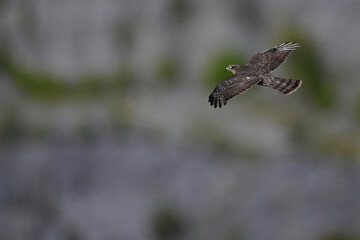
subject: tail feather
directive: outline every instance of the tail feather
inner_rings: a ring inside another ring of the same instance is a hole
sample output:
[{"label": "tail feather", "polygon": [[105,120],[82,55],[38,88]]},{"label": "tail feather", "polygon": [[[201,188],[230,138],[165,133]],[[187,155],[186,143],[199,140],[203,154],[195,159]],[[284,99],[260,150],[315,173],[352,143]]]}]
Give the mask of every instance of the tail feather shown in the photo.
[{"label": "tail feather", "polygon": [[292,79],[288,79],[271,76],[271,79],[267,79],[271,81],[264,81],[264,85],[268,86],[279,91],[283,94],[287,94],[286,95],[290,94],[294,92],[301,86],[302,82],[301,80]]}]

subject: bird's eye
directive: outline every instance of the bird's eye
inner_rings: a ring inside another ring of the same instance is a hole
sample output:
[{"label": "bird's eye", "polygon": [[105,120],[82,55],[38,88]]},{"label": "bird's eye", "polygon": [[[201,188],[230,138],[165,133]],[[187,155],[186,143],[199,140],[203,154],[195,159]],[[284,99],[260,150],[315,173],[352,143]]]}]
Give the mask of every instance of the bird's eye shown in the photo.
[{"label": "bird's eye", "polygon": [[232,69],[233,67],[234,66],[229,66],[229,69]]}]

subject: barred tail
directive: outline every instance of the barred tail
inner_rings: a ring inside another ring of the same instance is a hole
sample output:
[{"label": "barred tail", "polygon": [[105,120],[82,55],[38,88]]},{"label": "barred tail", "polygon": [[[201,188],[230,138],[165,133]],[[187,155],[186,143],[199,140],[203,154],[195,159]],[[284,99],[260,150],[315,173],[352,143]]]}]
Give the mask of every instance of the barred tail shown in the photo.
[{"label": "barred tail", "polygon": [[265,85],[277,90],[286,95],[290,94],[296,91],[301,85],[302,81],[300,80],[290,79],[286,79],[277,77],[273,77],[269,83],[268,81]]}]

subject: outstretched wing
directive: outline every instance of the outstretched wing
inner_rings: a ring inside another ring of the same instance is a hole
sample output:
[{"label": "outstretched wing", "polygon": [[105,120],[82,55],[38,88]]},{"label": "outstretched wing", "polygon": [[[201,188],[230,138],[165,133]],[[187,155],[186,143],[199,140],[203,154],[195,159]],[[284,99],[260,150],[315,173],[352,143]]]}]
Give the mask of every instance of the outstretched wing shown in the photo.
[{"label": "outstretched wing", "polygon": [[287,42],[276,46],[261,53],[258,53],[254,56],[251,59],[247,65],[252,67],[254,68],[261,73],[269,73],[279,67],[286,59],[293,50],[301,46],[297,43],[293,42]]},{"label": "outstretched wing", "polygon": [[249,76],[245,76],[238,74],[236,74],[224,80],[217,85],[212,93],[210,94],[209,99],[210,105],[215,107],[219,106],[219,108],[226,104],[228,100],[248,90],[262,80],[263,79],[259,77]]}]

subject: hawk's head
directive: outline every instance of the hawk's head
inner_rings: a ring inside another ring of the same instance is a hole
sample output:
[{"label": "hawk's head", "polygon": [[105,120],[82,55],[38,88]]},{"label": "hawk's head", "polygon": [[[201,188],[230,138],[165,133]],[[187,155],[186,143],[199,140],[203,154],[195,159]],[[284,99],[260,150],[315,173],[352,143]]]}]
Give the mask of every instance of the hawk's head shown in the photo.
[{"label": "hawk's head", "polygon": [[239,71],[241,70],[241,66],[237,64],[232,64],[228,66],[227,66],[226,70],[229,71],[234,74]]}]

